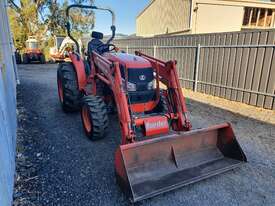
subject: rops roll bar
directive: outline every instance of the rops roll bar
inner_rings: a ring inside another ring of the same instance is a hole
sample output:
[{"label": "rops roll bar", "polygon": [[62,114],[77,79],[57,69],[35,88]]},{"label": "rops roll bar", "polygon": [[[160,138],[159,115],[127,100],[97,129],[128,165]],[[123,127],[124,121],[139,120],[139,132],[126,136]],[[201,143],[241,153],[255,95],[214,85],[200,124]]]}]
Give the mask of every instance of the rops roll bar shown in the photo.
[{"label": "rops roll bar", "polygon": [[69,6],[68,6],[66,10],[67,23],[66,26],[68,36],[73,40],[77,47],[77,52],[80,53],[80,50],[79,45],[77,41],[71,34],[71,26],[69,20],[70,9],[75,8],[89,9],[96,10],[101,10],[110,12],[112,16],[112,23],[111,28],[110,26],[112,32],[112,36],[110,38],[107,42],[108,45],[114,38],[115,36],[116,27],[115,26],[115,16],[114,12],[110,9],[109,8],[105,8],[94,6],[83,5],[77,4],[73,4]]}]

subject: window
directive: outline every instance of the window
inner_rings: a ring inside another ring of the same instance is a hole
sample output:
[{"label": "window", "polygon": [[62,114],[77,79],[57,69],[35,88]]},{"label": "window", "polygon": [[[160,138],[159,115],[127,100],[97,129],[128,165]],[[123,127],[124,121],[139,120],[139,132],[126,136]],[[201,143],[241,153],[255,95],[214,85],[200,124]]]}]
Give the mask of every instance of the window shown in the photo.
[{"label": "window", "polygon": [[257,8],[245,7],[244,9],[243,28],[273,28],[275,25],[275,9],[261,8]]}]

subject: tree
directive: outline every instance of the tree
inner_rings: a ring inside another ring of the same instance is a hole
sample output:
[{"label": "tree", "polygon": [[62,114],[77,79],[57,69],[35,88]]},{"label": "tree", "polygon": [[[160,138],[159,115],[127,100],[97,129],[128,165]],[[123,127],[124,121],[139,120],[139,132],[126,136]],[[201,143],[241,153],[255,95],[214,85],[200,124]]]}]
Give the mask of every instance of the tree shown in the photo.
[{"label": "tree", "polygon": [[[67,21],[65,13],[66,7],[69,5],[68,0],[63,1],[59,0],[20,0],[20,4],[18,5],[13,2],[13,0],[9,0],[11,7],[9,10],[9,15],[11,24],[11,28],[14,36],[15,42],[15,46],[18,48],[22,48],[29,35],[30,36],[35,36],[40,42],[45,41],[49,37],[55,35],[66,35],[66,30],[65,25]],[[72,29],[75,29],[77,34],[80,35],[87,32],[89,28],[92,28],[94,24],[94,13],[91,11],[75,10],[70,18],[73,25]],[[89,5],[93,4],[95,0],[74,0],[69,2]]]},{"label": "tree", "polygon": [[[50,11],[47,17],[48,28],[51,33],[57,34],[57,33],[62,35],[66,33],[66,28],[65,26],[67,21],[65,12],[68,5],[69,5],[67,0],[64,1],[62,5],[56,0],[54,1],[48,1],[48,7]],[[91,28],[93,28],[95,19],[94,20],[94,15],[93,11],[89,11],[84,9],[76,9],[74,8],[70,14],[70,20],[72,25],[72,29],[77,31],[81,34],[86,33]],[[74,0],[73,3],[92,5],[94,1],[95,0]]]},{"label": "tree", "polygon": [[32,35],[36,35],[39,36],[41,28],[43,27],[43,23],[39,21],[37,10],[41,5],[41,3],[29,0],[20,0],[20,7],[13,3],[13,9],[9,9],[8,11],[10,19],[12,32],[15,40],[15,43],[16,47],[23,47],[26,40],[28,36]]},{"label": "tree", "polygon": [[20,24],[18,24],[18,19],[19,19],[18,15],[14,10],[10,9],[8,9],[9,18],[10,20],[10,24],[13,35],[15,47],[20,49],[23,48],[24,48],[24,43],[27,37],[28,33],[26,27],[24,27]]}]

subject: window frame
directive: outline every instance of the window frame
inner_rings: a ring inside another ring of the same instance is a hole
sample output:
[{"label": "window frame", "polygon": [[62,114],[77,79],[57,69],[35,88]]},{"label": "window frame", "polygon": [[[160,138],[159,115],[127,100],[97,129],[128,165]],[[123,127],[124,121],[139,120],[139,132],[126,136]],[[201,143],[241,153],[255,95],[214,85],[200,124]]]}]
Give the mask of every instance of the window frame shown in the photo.
[{"label": "window frame", "polygon": [[[275,9],[270,8],[252,7],[244,7],[244,11],[243,15],[242,26],[240,26],[244,29],[266,29],[275,28]],[[270,24],[268,27],[267,24],[268,20],[266,19],[270,18],[267,16],[271,16]],[[262,16],[261,16],[264,12],[264,20],[262,23]],[[271,15],[269,15],[270,11],[271,9]],[[256,16],[256,22],[254,22],[255,18]],[[248,13],[249,11],[249,15]],[[247,21],[248,19],[248,23]]]}]

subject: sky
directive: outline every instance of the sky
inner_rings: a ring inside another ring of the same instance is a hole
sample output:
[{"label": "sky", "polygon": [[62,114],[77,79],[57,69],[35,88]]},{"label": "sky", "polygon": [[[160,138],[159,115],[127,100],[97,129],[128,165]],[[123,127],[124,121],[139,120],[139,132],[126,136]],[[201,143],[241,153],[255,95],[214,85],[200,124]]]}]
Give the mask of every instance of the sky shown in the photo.
[{"label": "sky", "polygon": [[[117,28],[116,32],[119,33],[128,34],[132,34],[136,32],[136,21],[135,21],[138,14],[149,4],[150,0],[95,0],[95,5],[98,6],[106,6],[112,8],[116,15],[116,28]],[[95,26],[94,30],[102,32],[105,34],[110,34],[111,17],[109,14],[101,12],[96,12],[96,19]]]},{"label": "sky", "polygon": [[[95,0],[95,5],[98,6],[105,7],[109,7],[115,12],[116,16],[116,32],[119,33],[128,34],[132,34],[136,32],[136,24],[135,20],[138,14],[149,4],[150,0]],[[96,11],[96,19],[95,26],[94,30],[102,32],[106,35],[107,34],[111,34],[110,25],[111,27],[111,18],[110,14],[105,12],[100,11]],[[15,0],[15,1],[18,5],[19,0]]]}]

